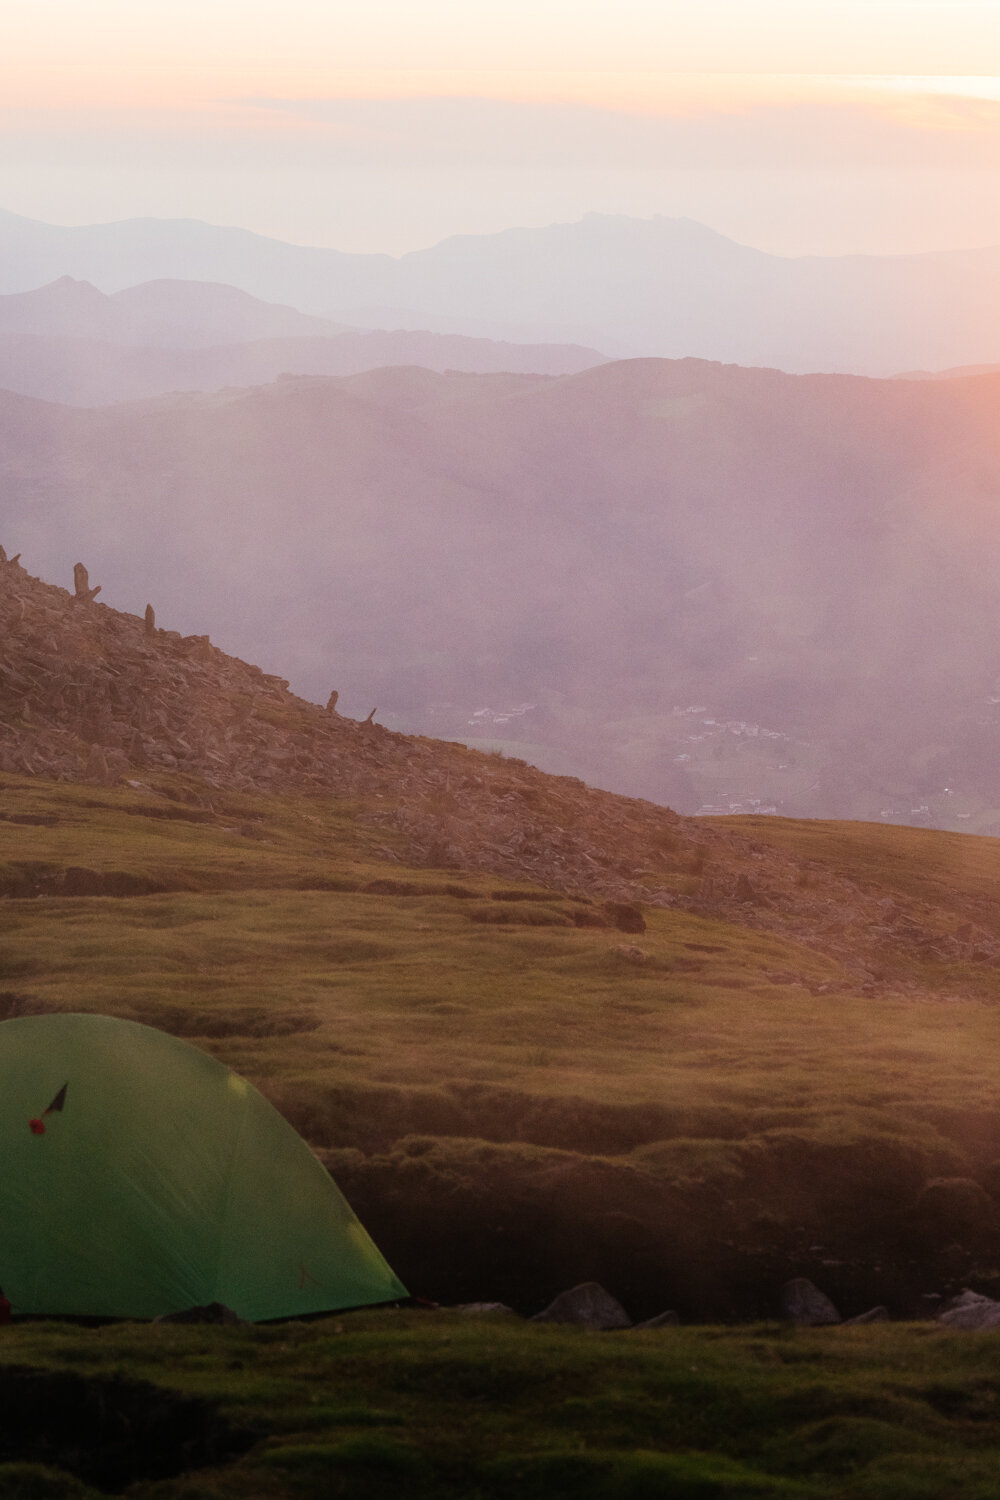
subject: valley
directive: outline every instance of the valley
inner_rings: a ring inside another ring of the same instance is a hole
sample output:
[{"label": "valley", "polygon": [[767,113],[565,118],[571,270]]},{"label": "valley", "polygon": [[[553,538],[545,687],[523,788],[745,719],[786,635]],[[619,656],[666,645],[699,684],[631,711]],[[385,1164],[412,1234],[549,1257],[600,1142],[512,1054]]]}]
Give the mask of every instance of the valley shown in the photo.
[{"label": "valley", "polygon": [[[997,453],[994,375],[924,382],[791,375],[690,361],[635,360],[558,377],[387,369],[336,379],[296,377],[255,388],[168,397],[89,410],[0,395],[0,466],[6,497],[6,548],[66,583],[82,556],[108,599],[140,614],[148,603],[183,638],[204,633],[321,704],[337,689],[343,712],[435,738],[487,740],[592,783],[694,813],[704,807],[773,807],[787,815],[904,821],[989,833],[1000,827],[996,704]],[[472,720],[487,706],[495,718],[486,737]],[[674,708],[706,707],[694,728]]]}]

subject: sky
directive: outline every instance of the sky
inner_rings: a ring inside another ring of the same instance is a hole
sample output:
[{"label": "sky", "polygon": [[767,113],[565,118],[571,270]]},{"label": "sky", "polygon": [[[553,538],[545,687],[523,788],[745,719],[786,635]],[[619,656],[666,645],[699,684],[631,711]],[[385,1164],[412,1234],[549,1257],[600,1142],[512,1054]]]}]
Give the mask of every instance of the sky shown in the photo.
[{"label": "sky", "polygon": [[0,17],[0,208],[66,225],[141,216],[204,218],[307,244],[400,254],[452,235],[577,219],[587,211],[692,217],[747,243],[782,254],[890,252],[1000,243],[1000,0],[635,0],[366,0],[105,0],[8,0]]}]

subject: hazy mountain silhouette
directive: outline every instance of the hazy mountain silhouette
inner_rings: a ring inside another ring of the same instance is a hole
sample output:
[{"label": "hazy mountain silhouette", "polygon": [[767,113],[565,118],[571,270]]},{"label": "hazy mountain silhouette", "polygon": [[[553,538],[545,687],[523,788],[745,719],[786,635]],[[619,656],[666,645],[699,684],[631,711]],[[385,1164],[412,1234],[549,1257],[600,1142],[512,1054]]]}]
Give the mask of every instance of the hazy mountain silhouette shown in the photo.
[{"label": "hazy mountain silhouette", "polygon": [[940,370],[918,370],[902,372],[898,378],[904,379],[921,380],[951,379],[1000,372],[1000,364],[992,363],[986,364],[961,366]]},{"label": "hazy mountain silhouette", "polygon": [[137,348],[82,339],[62,339],[25,335],[0,335],[0,388],[83,407],[124,402],[177,391],[205,391],[269,383],[284,375],[346,375],[387,366],[418,366],[437,371],[572,373],[607,361],[600,353],[569,345],[517,345],[488,340],[408,331],[356,331],[329,338],[270,339],[199,349]]},{"label": "hazy mountain silhouette", "polygon": [[232,286],[176,279],[146,282],[107,295],[91,284],[64,275],[52,283],[24,292],[0,296],[0,333],[77,338],[144,347],[199,348],[240,341],[308,336],[333,336],[343,331],[343,325],[300,312],[292,307],[268,304]]},{"label": "hazy mountain silhouette", "polygon": [[874,374],[994,363],[1000,353],[1000,310],[994,290],[1000,271],[1000,248],[900,256],[780,257],[744,247],[690,220],[589,215],[577,223],[450,238],[433,247],[396,258],[290,245],[254,234],[188,220],[130,220],[117,224],[59,228],[3,213],[0,217],[0,289],[23,292],[43,278],[68,275],[93,282],[107,292],[154,279],[173,278],[228,283],[260,298],[354,325],[386,324],[530,342],[582,343],[608,352],[710,358],[797,371],[840,370]]},{"label": "hazy mountain silhouette", "polygon": [[791,813],[894,817],[984,830],[1000,820],[997,619],[1000,614],[1000,435],[995,418],[1000,376],[928,382],[797,376],[704,363],[646,361],[611,363],[574,376],[463,375],[390,368],[339,380],[291,379],[266,388],[82,411],[3,394],[0,418],[7,547],[56,580],[82,556],[109,603],[140,612],[150,598],[165,626],[210,632],[224,646],[290,675],[297,689],[320,701],[337,686],[345,709],[440,735],[516,742],[541,763],[679,806],[774,804]]},{"label": "hazy mountain silhouette", "polygon": [[35,291],[0,296],[0,388],[82,406],[127,401],[180,390],[210,390],[271,382],[284,373],[343,375],[383,366],[415,364],[436,370],[509,371],[557,374],[576,372],[607,360],[596,350],[560,345],[521,345],[413,330],[344,329],[336,323],[263,301],[225,285],[173,280],[145,283],[107,296],[88,283],[65,277]]}]

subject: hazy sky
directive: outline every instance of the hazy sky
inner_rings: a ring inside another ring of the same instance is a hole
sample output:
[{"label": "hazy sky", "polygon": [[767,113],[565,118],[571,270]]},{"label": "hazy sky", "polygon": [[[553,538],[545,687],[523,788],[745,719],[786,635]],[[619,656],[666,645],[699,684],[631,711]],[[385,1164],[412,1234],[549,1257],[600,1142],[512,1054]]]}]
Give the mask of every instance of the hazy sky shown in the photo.
[{"label": "hazy sky", "polygon": [[1000,242],[1000,0],[615,0],[366,0],[107,0],[7,0],[0,25],[0,207],[55,222],[78,223],[142,215],[202,217],[304,242],[399,253],[446,236],[575,218],[588,211],[688,215],[760,247],[789,253],[913,249]]}]

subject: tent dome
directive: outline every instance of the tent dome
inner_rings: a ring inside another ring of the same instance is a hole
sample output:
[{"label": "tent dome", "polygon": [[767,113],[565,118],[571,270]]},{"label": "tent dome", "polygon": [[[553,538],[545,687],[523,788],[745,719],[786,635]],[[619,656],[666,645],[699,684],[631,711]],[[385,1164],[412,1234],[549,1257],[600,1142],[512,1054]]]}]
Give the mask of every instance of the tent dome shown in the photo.
[{"label": "tent dome", "polygon": [[249,1083],[208,1055],[151,1027],[107,1017],[81,1014],[22,1017],[0,1023],[0,1283],[16,1312],[145,1318],[219,1301],[250,1321],[384,1303],[407,1294],[327,1173],[292,1127]]}]

